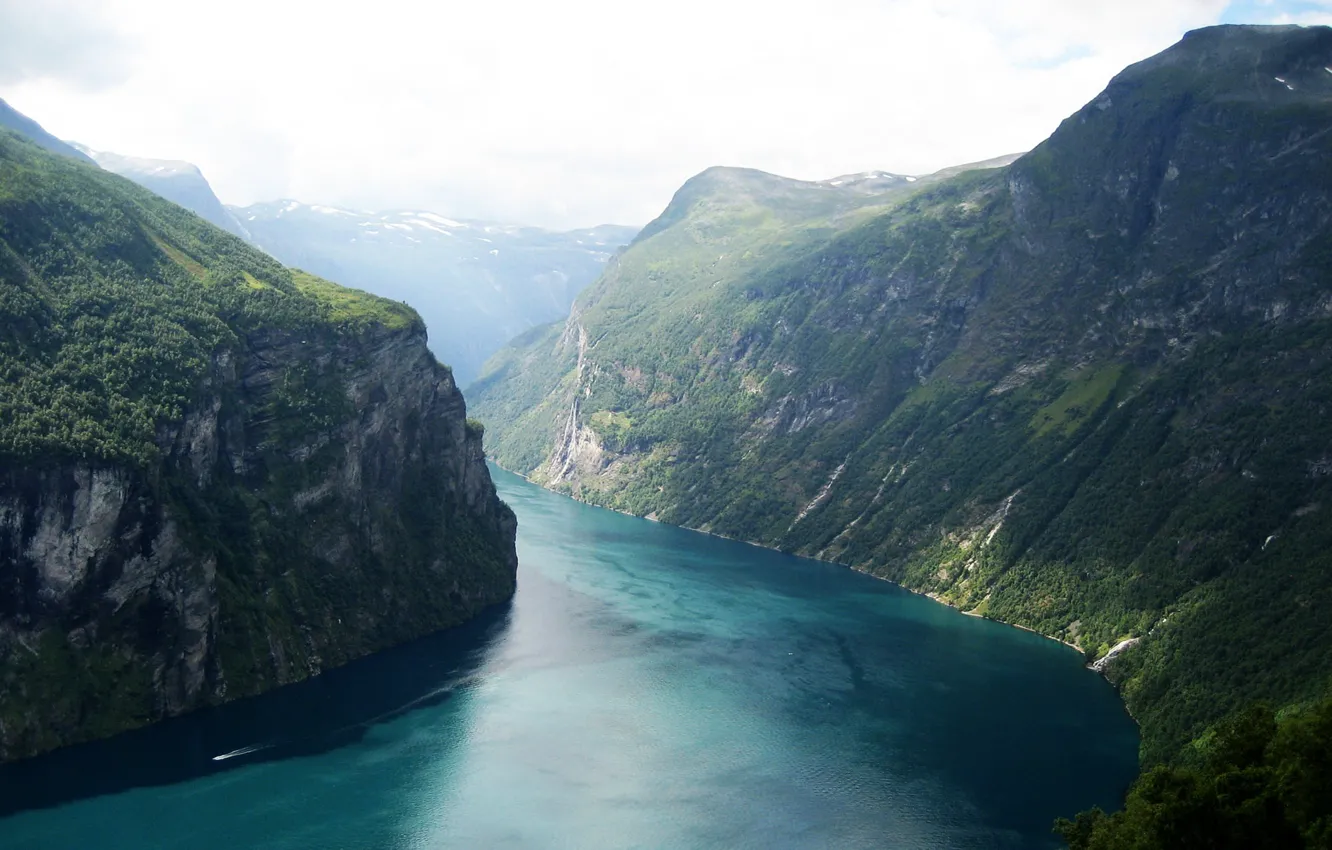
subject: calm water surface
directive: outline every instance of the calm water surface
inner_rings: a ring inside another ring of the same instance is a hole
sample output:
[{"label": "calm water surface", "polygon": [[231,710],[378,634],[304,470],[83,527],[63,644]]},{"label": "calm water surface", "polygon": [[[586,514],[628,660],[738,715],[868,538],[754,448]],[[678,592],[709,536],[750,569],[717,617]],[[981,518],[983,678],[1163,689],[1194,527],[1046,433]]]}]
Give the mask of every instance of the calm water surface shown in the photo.
[{"label": "calm water surface", "polygon": [[465,627],[383,654],[278,692],[0,770],[0,846],[9,850],[177,848],[181,850],[447,848],[998,848],[1048,846],[1052,819],[1097,804],[1113,807],[1136,770],[1136,730],[1109,687],[1065,647],[1024,632],[967,616],[854,572],[585,507],[495,470],[497,485],[519,516],[520,590],[512,603]]}]

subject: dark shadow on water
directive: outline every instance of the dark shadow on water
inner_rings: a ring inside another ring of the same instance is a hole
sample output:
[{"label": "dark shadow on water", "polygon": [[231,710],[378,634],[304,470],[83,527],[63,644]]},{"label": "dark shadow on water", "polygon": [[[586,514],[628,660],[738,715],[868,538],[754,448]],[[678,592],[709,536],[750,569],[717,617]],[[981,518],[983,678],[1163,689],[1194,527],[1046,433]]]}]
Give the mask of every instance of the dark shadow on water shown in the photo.
[{"label": "dark shadow on water", "polygon": [[413,710],[441,703],[471,684],[509,628],[512,605],[507,603],[490,609],[465,625],[363,658],[309,680],[280,688],[266,694],[203,710],[101,741],[62,749],[43,756],[0,767],[0,817],[137,787],[172,784],[263,762],[318,754],[357,742],[374,725]]}]

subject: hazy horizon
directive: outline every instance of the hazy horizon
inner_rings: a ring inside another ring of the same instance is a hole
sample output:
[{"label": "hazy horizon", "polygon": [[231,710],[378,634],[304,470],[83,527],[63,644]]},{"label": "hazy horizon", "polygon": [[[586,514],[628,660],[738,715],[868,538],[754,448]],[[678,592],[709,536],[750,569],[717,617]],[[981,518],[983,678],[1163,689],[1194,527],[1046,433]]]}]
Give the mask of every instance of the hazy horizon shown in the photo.
[{"label": "hazy horizon", "polygon": [[645,11],[594,0],[555,5],[520,2],[427,6],[390,0],[366,15],[364,7],[243,2],[197,4],[186,10],[159,0],[54,0],[40,4],[0,0],[0,96],[61,138],[122,155],[187,161],[199,166],[224,203],[240,206],[286,198],[359,210],[422,209],[460,217],[565,230],[611,223],[641,226],[657,215],[683,181],[712,165],[745,166],[808,181],[876,169],[914,175],[1032,148],[1102,89],[1115,72],[1176,42],[1186,30],[1219,23],[1332,23],[1332,0],[1138,0],[1074,7],[1059,0],[1026,0],[997,9],[981,0],[839,0],[808,10],[781,4],[681,4]]}]

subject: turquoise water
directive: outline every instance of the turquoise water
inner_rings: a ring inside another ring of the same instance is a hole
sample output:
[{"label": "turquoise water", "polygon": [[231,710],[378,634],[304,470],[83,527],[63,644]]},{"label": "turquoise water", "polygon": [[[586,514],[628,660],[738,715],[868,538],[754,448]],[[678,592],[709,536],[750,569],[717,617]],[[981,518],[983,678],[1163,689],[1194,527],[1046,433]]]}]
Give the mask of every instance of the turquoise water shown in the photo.
[{"label": "turquoise water", "polygon": [[1083,667],[1078,653],[1029,633],[970,617],[854,572],[582,506],[495,469],[497,485],[519,517],[520,590],[513,602],[464,627],[350,665],[304,684],[0,770],[0,846],[9,850],[178,848],[182,850],[432,848],[970,848],[1048,846],[1052,819],[1094,805],[1113,806],[1136,771],[1136,730],[1107,684]]}]

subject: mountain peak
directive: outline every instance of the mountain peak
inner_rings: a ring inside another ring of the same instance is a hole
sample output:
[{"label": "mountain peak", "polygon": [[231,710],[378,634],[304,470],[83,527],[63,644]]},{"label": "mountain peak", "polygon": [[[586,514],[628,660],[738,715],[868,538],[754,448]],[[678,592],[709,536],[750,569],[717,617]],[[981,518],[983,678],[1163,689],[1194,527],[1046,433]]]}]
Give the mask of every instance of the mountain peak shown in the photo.
[{"label": "mountain peak", "polygon": [[1298,34],[1316,35],[1317,31],[1329,29],[1322,26],[1307,27],[1293,24],[1283,25],[1221,24],[1190,30],[1175,45],[1153,58],[1201,49],[1211,52],[1224,50],[1232,54],[1279,44],[1287,44]]},{"label": "mountain peak", "polygon": [[874,170],[845,174],[823,180],[813,181],[784,177],[755,169],[726,166],[713,166],[688,179],[677,191],[661,215],[642,230],[636,241],[642,241],[689,218],[726,217],[754,208],[762,208],[777,218],[788,222],[837,216],[883,203],[901,193],[936,182],[966,171],[1007,166],[1023,155],[1011,154],[982,161],[951,167],[926,175],[908,175],[881,170]]},{"label": "mountain peak", "polygon": [[[1044,223],[1092,218],[1091,231],[1108,251],[1111,244],[1126,248],[1148,232],[1160,215],[1162,205],[1191,192],[1222,192],[1229,197],[1263,180],[1258,175],[1269,168],[1292,180],[1287,164],[1310,163],[1324,151],[1321,140],[1332,117],[1332,28],[1225,26],[1192,31],[1176,45],[1115,75],[1102,93],[1062,123],[1049,138],[1013,166],[1010,182],[1021,227],[1044,227]],[[1216,185],[1206,182],[1204,175],[1225,181]]]},{"label": "mountain peak", "polygon": [[690,217],[731,216],[749,209],[762,209],[782,220],[793,220],[837,214],[872,203],[873,199],[911,186],[918,178],[882,171],[868,171],[817,181],[789,178],[750,168],[713,166],[690,178],[677,191],[661,215],[643,229],[636,241],[642,241]]},{"label": "mountain peak", "polygon": [[1221,96],[1265,97],[1303,89],[1295,80],[1307,83],[1322,97],[1332,96],[1332,45],[1332,27],[1222,25],[1189,31],[1179,42],[1158,54],[1128,67],[1111,81],[1107,92],[1148,81],[1169,91],[1189,90],[1198,98]]}]

